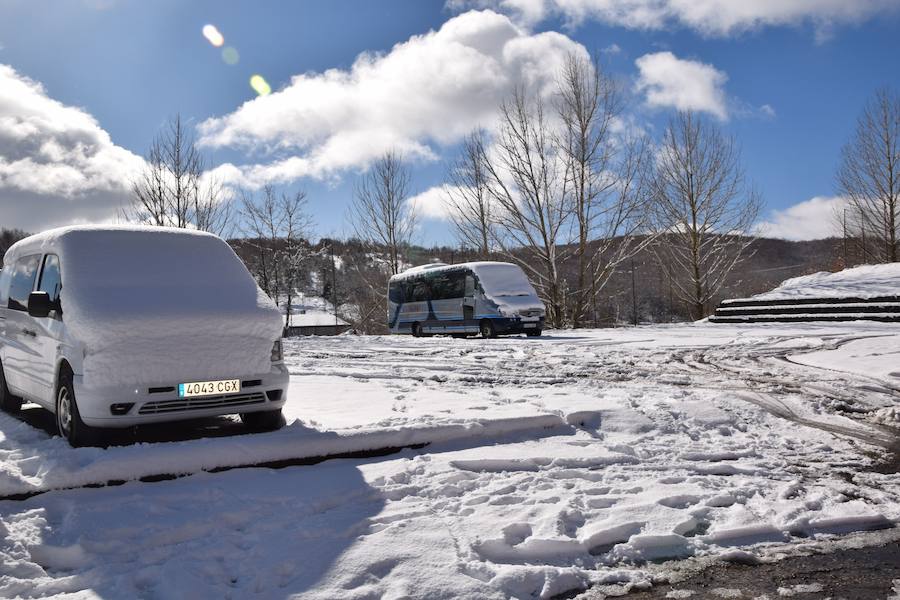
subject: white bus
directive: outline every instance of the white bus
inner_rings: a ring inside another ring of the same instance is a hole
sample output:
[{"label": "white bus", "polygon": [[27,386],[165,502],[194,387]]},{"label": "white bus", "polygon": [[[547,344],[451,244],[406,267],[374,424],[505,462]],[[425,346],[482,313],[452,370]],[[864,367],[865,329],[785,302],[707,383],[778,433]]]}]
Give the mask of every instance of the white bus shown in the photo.
[{"label": "white bus", "polygon": [[541,335],[545,320],[545,307],[521,268],[514,264],[499,262],[471,262],[452,265],[437,263],[412,268],[390,279],[388,297],[388,325],[392,333],[422,336],[445,334],[461,337],[480,334],[486,338],[512,334]]}]

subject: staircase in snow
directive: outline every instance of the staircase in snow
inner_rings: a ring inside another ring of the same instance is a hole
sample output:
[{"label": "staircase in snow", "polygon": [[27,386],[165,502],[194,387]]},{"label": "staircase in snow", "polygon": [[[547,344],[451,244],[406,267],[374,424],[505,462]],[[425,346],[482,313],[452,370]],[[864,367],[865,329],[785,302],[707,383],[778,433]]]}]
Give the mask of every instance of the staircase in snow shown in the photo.
[{"label": "staircase in snow", "polygon": [[806,322],[815,321],[842,321],[865,320],[888,322],[900,322],[900,296],[883,296],[870,298],[839,297],[831,298],[752,299],[754,298],[726,300],[721,303],[709,320],[714,323]]}]

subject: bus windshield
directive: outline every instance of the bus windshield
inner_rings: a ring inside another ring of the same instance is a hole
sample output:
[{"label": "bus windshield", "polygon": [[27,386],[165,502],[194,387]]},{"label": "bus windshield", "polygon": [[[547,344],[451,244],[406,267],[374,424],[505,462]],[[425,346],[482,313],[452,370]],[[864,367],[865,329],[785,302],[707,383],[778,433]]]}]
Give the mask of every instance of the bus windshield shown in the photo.
[{"label": "bus windshield", "polygon": [[485,294],[493,298],[504,297],[537,296],[537,294],[520,267],[509,264],[479,264],[475,270]]}]

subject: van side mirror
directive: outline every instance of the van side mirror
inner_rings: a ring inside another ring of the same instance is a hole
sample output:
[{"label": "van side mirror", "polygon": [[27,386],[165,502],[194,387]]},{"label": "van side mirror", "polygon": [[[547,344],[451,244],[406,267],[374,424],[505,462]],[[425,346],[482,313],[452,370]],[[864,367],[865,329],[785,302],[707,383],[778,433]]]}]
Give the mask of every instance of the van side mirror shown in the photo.
[{"label": "van side mirror", "polygon": [[34,291],[29,294],[28,301],[28,314],[33,317],[40,318],[44,318],[48,316],[53,307],[49,295],[46,291]]}]

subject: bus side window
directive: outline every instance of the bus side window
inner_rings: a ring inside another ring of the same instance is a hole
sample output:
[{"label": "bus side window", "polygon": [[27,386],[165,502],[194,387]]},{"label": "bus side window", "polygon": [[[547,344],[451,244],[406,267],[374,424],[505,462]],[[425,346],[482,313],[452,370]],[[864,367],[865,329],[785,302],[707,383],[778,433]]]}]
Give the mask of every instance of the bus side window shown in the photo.
[{"label": "bus side window", "polygon": [[452,271],[447,274],[448,288],[447,299],[456,299],[465,297],[465,280],[466,276],[463,271]]},{"label": "bus side window", "polygon": [[412,291],[412,295],[411,302],[421,302],[429,300],[429,291],[427,282],[423,279],[419,279],[413,282]]},{"label": "bus side window", "polygon": [[433,300],[447,300],[460,297],[456,289],[456,284],[453,273],[443,273],[435,276],[431,279],[431,292]]},{"label": "bus side window", "polygon": [[465,297],[469,298],[474,297],[475,293],[475,282],[474,278],[471,274],[467,274],[465,278]]}]

